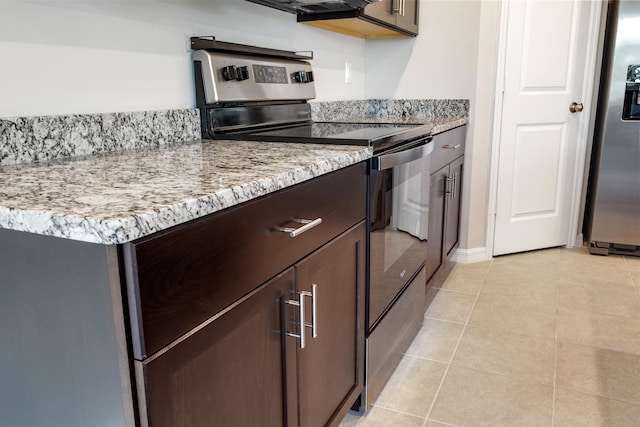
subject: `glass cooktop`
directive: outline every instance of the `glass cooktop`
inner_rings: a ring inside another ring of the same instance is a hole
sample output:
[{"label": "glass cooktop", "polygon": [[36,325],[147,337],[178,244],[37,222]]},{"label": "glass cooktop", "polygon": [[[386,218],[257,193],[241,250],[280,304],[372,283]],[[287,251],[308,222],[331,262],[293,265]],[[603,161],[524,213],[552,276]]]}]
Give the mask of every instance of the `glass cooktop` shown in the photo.
[{"label": "glass cooktop", "polygon": [[371,146],[377,151],[430,134],[428,130],[424,125],[381,123],[349,123],[327,122],[313,122],[301,125],[264,129],[257,129],[218,134],[217,139],[242,139],[268,141],[333,144]]}]

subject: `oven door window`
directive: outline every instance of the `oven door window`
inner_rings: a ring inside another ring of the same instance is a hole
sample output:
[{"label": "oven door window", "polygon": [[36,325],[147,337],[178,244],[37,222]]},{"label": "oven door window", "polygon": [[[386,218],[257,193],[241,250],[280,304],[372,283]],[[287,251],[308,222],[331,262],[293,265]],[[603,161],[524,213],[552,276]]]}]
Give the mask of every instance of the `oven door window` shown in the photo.
[{"label": "oven door window", "polygon": [[403,289],[420,270],[426,261],[427,253],[430,176],[430,157],[426,156],[388,169],[371,171],[370,204],[370,275],[368,327],[370,331]]}]

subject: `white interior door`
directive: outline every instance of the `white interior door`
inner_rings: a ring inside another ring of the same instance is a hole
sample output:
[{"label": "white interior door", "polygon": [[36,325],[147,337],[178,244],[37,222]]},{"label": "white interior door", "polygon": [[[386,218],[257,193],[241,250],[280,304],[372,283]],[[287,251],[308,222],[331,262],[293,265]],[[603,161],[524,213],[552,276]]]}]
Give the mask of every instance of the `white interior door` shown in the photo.
[{"label": "white interior door", "polygon": [[508,2],[504,90],[499,145],[493,254],[497,255],[556,246],[566,245],[569,238],[573,199],[576,185],[576,167],[585,160],[576,158],[579,124],[588,117],[586,113],[570,113],[569,107],[572,102],[581,103],[585,72],[585,60],[591,10],[590,3],[579,0],[520,0]]}]

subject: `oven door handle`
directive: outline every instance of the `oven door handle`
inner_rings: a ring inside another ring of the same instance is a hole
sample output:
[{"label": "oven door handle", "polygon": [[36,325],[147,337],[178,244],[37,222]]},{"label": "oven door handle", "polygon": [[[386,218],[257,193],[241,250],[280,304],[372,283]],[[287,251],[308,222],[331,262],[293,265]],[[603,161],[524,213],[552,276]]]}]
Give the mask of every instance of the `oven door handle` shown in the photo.
[{"label": "oven door handle", "polygon": [[383,170],[392,168],[427,156],[433,152],[433,144],[429,144],[433,139],[432,135],[422,139],[421,139],[416,143],[411,145],[389,153],[372,157],[372,168],[375,170]]}]

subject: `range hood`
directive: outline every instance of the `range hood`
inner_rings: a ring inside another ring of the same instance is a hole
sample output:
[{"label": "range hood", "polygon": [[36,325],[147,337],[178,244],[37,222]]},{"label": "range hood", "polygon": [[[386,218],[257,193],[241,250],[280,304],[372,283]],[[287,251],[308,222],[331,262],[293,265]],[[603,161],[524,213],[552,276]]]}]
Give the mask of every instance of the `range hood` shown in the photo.
[{"label": "range hood", "polygon": [[376,2],[380,0],[296,0],[248,0],[248,1],[274,8],[291,13],[300,14],[305,14],[322,13],[362,9],[368,4]]}]

